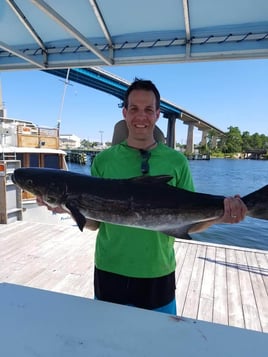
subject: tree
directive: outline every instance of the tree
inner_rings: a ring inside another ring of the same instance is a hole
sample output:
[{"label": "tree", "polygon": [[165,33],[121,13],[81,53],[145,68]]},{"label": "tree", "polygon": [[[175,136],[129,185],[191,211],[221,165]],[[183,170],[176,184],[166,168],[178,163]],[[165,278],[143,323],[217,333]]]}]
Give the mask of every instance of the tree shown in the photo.
[{"label": "tree", "polygon": [[242,133],[242,148],[243,152],[246,152],[252,149],[251,137],[249,132],[247,131],[246,131]]},{"label": "tree", "polygon": [[241,133],[238,127],[232,127],[232,126],[228,128],[229,132],[226,133],[226,138],[225,142],[226,150],[227,153],[238,153],[242,151],[242,146],[243,142]]},{"label": "tree", "polygon": [[261,138],[259,134],[258,133],[254,133],[251,137],[251,144],[252,148],[257,149],[262,149],[263,147],[263,143]]},{"label": "tree", "polygon": [[80,146],[85,149],[89,149],[93,146],[92,145],[88,140],[84,139],[82,140],[81,141],[81,145]]},{"label": "tree", "polygon": [[217,135],[216,130],[212,129],[208,131],[207,138],[207,145],[210,151],[211,150],[212,150],[216,148],[217,144],[217,139],[216,141]]}]

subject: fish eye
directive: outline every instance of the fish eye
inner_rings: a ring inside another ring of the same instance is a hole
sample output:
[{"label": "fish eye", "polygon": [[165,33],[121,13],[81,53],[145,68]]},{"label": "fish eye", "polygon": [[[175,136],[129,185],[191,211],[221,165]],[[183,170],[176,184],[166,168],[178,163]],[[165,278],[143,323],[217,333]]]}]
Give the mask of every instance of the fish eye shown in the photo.
[{"label": "fish eye", "polygon": [[33,180],[32,179],[28,179],[27,178],[26,183],[28,186],[32,186],[33,184]]}]

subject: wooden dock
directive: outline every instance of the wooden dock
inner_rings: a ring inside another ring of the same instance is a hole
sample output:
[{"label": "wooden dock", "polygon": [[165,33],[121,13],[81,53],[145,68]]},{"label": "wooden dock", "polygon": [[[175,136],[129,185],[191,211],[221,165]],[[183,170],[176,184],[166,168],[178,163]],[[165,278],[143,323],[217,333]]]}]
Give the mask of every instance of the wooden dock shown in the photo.
[{"label": "wooden dock", "polygon": [[[176,293],[178,314],[186,317],[264,332],[268,333],[268,251],[255,250],[189,241],[177,241],[175,245],[177,265],[176,275],[177,281],[177,288]],[[96,233],[90,231],[80,232],[76,226],[70,226],[63,224],[52,225],[19,221],[8,225],[0,224],[0,282],[6,282],[84,297],[93,298],[94,249]]]}]

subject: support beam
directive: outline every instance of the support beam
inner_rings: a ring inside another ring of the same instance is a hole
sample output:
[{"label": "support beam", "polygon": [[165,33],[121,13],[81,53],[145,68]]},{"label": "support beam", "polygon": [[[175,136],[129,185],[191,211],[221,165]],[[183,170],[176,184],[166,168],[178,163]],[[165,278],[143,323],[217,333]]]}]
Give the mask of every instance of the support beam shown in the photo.
[{"label": "support beam", "polygon": [[176,137],[175,132],[176,134],[175,128],[176,130],[176,117],[174,116],[169,116],[168,119],[167,135],[167,139],[166,140],[169,147],[175,148],[176,144],[176,140],[175,139]]},{"label": "support beam", "polygon": [[218,139],[216,135],[213,135],[212,138],[212,148],[216,148],[217,146],[217,139]]},{"label": "support beam", "polygon": [[207,142],[208,130],[203,130],[202,133],[201,145],[204,146],[208,143]]},{"label": "support beam", "polygon": [[194,151],[193,133],[194,131],[194,124],[188,124],[187,140],[186,145],[186,152],[192,154]]},{"label": "support beam", "polygon": [[67,19],[62,16],[58,13],[50,6],[44,1],[42,0],[32,0],[31,2],[51,18],[57,23],[66,31],[70,33],[77,41],[86,48],[93,53],[104,62],[104,64],[108,65],[112,65],[114,64],[114,60],[103,55],[103,53],[99,50],[97,46],[90,42],[86,36],[82,33],[77,30],[77,28],[67,21]]}]

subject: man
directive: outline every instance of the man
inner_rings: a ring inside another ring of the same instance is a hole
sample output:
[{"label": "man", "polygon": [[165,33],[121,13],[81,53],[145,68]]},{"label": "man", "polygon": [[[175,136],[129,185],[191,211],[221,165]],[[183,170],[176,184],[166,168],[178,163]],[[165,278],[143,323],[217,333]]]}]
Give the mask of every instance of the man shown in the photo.
[{"label": "man", "polygon": [[[99,228],[96,244],[94,285],[96,298],[102,300],[145,308],[169,313],[176,314],[175,291],[175,258],[173,246],[174,238],[167,236],[162,233],[98,222],[88,221],[86,226],[91,229]],[[182,154],[162,144],[156,142],[153,134],[156,123],[160,115],[160,95],[157,89],[151,81],[135,80],[126,92],[123,110],[123,115],[128,128],[128,136],[125,141],[106,150],[96,156],[91,169],[92,175],[107,178],[128,178],[143,175],[169,175],[173,177],[169,184],[189,190],[194,190],[193,183],[187,160]],[[222,218],[214,223],[235,223],[244,218],[247,209],[238,196],[224,200],[225,213]],[[211,223],[200,224],[196,231],[206,229]]]},{"label": "man", "polygon": [[[172,314],[176,314],[175,289],[175,271],[176,265],[174,249],[174,238],[163,233],[87,220],[86,227],[93,230],[99,229],[96,242],[94,284],[96,298],[101,300],[144,308]],[[127,178],[145,175],[172,175],[171,185],[189,190],[195,190],[187,160],[184,155],[156,141],[154,137],[154,131],[155,125],[160,115],[160,95],[156,87],[151,81],[143,80],[135,80],[126,92],[124,103],[123,114],[128,130],[128,136],[126,140],[100,153],[95,157],[91,170],[92,175],[107,178]],[[236,223],[244,218],[247,210],[239,196],[224,199],[224,215],[219,219],[213,222],[200,224],[195,231],[200,231],[215,223]],[[56,212],[62,211],[56,208]]]}]

